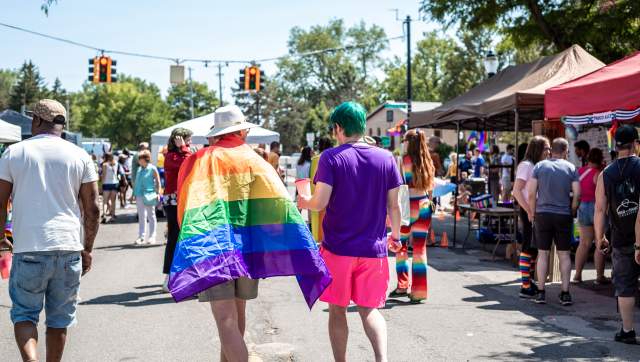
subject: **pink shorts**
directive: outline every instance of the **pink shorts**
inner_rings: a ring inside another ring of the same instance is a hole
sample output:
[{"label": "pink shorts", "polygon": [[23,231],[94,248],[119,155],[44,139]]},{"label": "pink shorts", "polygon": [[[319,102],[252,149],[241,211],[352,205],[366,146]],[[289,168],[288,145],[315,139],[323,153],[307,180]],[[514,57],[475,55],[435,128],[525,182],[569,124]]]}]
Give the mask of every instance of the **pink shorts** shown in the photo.
[{"label": "pink shorts", "polygon": [[332,276],[333,281],[320,297],[321,301],[339,306],[346,307],[353,301],[358,306],[369,308],[382,308],[385,304],[389,278],[389,270],[387,258],[368,258],[336,255],[323,248],[321,254]]}]

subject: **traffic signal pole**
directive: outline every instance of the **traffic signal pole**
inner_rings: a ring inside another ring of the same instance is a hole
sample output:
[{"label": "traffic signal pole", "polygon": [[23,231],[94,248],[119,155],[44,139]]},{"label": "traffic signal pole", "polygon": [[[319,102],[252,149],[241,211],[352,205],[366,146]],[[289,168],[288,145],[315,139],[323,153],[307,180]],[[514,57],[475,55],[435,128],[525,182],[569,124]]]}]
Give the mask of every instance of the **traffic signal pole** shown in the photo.
[{"label": "traffic signal pole", "polygon": [[223,102],[222,85],[222,63],[218,63],[218,74],[219,96],[219,100],[220,106],[223,106]]}]

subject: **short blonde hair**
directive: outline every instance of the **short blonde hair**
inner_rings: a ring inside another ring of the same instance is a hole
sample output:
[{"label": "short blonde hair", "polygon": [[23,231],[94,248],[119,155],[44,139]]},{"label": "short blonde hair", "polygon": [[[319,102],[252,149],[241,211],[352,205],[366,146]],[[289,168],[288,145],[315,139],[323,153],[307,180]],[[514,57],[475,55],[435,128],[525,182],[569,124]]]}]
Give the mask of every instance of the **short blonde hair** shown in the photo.
[{"label": "short blonde hair", "polygon": [[144,160],[148,162],[152,161],[151,160],[151,155],[149,151],[147,150],[143,150],[138,153],[138,159],[140,160]]}]

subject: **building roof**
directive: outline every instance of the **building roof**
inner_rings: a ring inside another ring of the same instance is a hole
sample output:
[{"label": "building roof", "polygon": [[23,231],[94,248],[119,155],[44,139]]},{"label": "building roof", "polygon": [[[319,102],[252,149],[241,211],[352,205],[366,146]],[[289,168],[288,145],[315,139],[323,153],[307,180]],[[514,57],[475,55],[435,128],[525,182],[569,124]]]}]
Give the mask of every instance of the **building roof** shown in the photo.
[{"label": "building roof", "polygon": [[[376,114],[383,109],[397,109],[401,112],[406,113],[406,109],[402,106],[406,102],[392,101],[386,101],[377,107],[367,115],[367,121]],[[421,112],[430,110],[438,107],[442,104],[439,102],[430,102],[412,101],[412,112]]]}]

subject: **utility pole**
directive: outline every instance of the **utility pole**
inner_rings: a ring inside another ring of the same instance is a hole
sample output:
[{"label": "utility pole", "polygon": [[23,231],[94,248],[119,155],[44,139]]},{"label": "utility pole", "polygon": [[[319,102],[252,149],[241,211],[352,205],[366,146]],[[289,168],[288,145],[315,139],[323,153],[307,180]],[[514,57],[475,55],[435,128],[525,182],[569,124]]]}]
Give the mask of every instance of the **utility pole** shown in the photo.
[{"label": "utility pole", "polygon": [[192,76],[192,68],[190,67],[188,68],[189,76],[190,98],[190,103],[191,119],[195,118],[194,101],[193,87]]},{"label": "utility pole", "polygon": [[260,96],[259,92],[257,92],[255,93],[256,99],[256,107],[257,123],[258,125],[262,124],[260,122],[261,115],[260,105]]},{"label": "utility pole", "polygon": [[408,14],[404,22],[406,25],[406,31],[407,53],[407,68],[406,72],[407,78],[406,82],[407,86],[406,94],[407,96],[407,124],[408,126],[411,115],[412,107],[412,85],[411,62],[411,18]]},{"label": "utility pole", "polygon": [[217,77],[218,75],[219,96],[219,100],[220,106],[221,106],[225,105],[223,103],[222,84],[222,63],[218,63],[218,70]]}]

